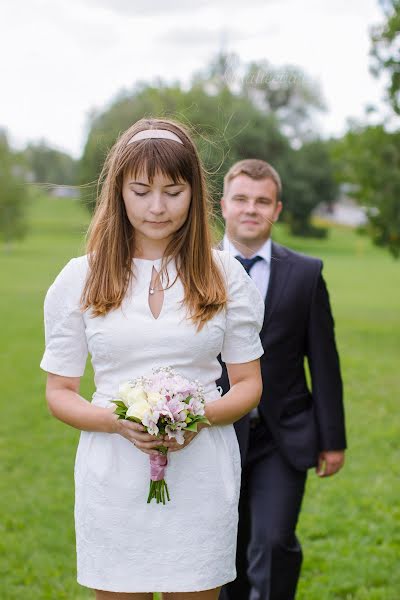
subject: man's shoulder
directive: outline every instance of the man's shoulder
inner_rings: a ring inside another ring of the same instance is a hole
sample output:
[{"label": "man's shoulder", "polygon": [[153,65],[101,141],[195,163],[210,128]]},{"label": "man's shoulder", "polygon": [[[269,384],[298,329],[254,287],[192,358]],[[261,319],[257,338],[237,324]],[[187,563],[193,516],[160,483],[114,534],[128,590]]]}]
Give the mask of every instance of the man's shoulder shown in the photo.
[{"label": "man's shoulder", "polygon": [[287,260],[298,265],[312,270],[317,269],[321,269],[322,265],[322,260],[316,257],[304,254],[282,245],[272,241],[272,251],[271,258],[276,260],[277,259]]}]

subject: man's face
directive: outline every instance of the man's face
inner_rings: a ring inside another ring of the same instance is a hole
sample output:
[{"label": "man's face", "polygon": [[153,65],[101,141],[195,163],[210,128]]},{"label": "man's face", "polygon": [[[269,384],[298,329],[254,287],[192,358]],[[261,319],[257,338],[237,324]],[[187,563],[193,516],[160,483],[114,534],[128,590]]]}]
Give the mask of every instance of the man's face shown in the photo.
[{"label": "man's face", "polygon": [[270,236],[273,223],[277,220],[282,209],[282,203],[277,200],[277,188],[275,183],[272,179],[254,180],[244,174],[240,174],[229,182],[227,192],[221,201],[222,213],[225,220],[227,233],[230,240],[251,248],[257,245],[261,246]]}]

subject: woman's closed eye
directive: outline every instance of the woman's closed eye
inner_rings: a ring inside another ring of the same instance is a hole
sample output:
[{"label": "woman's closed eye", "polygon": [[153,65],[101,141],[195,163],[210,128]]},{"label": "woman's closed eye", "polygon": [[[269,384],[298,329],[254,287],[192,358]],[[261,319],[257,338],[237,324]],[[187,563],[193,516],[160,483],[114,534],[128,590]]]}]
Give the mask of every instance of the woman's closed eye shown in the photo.
[{"label": "woman's closed eye", "polygon": [[[175,197],[182,193],[183,192],[179,191],[177,192],[165,192],[166,195],[171,197]],[[140,197],[144,196],[148,194],[148,192],[144,192],[142,193],[134,191],[135,195]]]}]

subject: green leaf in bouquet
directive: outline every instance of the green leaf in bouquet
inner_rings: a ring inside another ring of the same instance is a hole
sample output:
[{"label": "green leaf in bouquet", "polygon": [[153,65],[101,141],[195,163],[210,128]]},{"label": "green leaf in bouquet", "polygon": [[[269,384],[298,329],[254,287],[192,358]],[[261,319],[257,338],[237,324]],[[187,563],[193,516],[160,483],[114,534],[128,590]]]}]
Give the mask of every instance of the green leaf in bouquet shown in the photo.
[{"label": "green leaf in bouquet", "polygon": [[141,424],[141,420],[138,418],[133,416],[130,416],[126,417],[126,420],[128,420]]},{"label": "green leaf in bouquet", "polygon": [[188,425],[185,429],[187,431],[192,431],[197,432],[197,425],[200,423],[204,423],[210,425],[210,423],[206,417],[202,416],[195,416],[191,418],[193,419],[192,423]]},{"label": "green leaf in bouquet", "polygon": [[121,418],[124,418],[125,420],[126,412],[127,411],[120,410],[116,410],[115,413],[116,414]]},{"label": "green leaf in bouquet", "polygon": [[197,432],[197,422],[192,422],[191,424],[187,426],[184,430],[187,431]]},{"label": "green leaf in bouquet", "polygon": [[120,408],[124,408],[126,411],[127,407],[123,401],[119,400],[112,400],[112,402],[118,406]]}]

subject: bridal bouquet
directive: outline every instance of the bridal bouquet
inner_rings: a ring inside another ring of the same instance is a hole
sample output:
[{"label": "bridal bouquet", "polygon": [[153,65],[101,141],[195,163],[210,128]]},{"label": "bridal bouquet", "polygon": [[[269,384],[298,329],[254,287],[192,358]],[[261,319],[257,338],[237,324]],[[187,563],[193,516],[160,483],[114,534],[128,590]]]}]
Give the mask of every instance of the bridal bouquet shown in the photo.
[{"label": "bridal bouquet", "polygon": [[[142,424],[150,435],[167,434],[169,439],[175,438],[178,444],[184,444],[184,431],[197,431],[198,423],[209,423],[205,415],[205,403],[203,389],[198,381],[190,381],[176,373],[171,367],[161,367],[153,370],[152,375],[147,377],[143,376],[121,384],[119,388],[118,398],[114,398],[112,402],[116,404],[116,413],[120,419],[127,419]],[[159,455],[150,455],[150,487],[147,504],[154,498],[160,504],[170,500],[168,488],[165,478],[165,473],[168,461],[167,456],[168,449],[162,445],[157,448]]]}]

